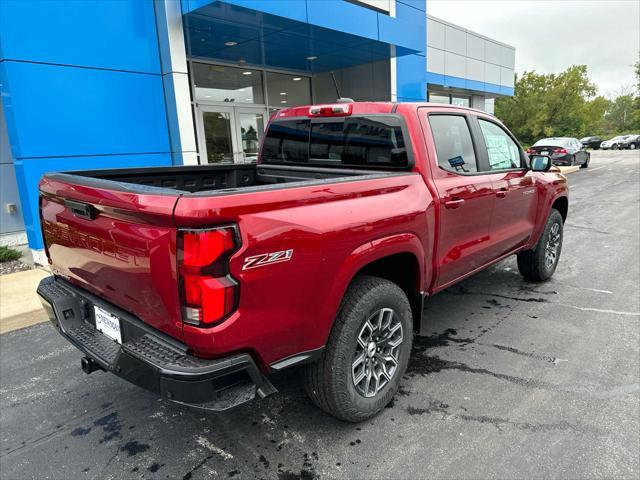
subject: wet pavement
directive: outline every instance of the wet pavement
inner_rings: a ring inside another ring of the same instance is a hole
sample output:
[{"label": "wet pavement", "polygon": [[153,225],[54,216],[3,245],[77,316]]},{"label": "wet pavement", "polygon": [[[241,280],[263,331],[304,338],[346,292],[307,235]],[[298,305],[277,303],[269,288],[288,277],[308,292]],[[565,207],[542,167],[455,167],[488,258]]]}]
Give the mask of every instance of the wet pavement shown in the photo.
[{"label": "wet pavement", "polygon": [[572,192],[561,262],[553,279],[545,284],[528,284],[521,279],[512,258],[436,296],[427,303],[422,336],[416,337],[414,351],[401,389],[390,406],[374,419],[357,425],[342,423],[318,411],[304,395],[299,371],[289,371],[272,379],[281,392],[223,414],[205,414],[164,401],[111,375],[100,372],[87,376],[79,368],[80,355],[46,323],[0,335],[0,475],[3,479],[34,478],[86,479],[97,478],[277,478],[282,480],[324,478],[404,478],[621,477],[638,478],[640,443],[640,259],[640,156],[638,152],[593,152],[590,168],[569,175]]}]

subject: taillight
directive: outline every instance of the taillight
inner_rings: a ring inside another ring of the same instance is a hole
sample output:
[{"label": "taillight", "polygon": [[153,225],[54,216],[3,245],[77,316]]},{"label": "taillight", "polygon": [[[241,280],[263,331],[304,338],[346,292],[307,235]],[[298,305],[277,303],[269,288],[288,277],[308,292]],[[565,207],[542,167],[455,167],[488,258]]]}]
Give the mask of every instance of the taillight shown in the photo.
[{"label": "taillight", "polygon": [[313,106],[309,108],[309,117],[346,116],[350,115],[352,111],[352,104],[344,103],[346,104],[339,104],[321,105]]},{"label": "taillight", "polygon": [[562,148],[558,148],[553,150],[553,153],[560,154],[564,154],[568,153],[566,149]]},{"label": "taillight", "polygon": [[180,280],[181,298],[183,309],[183,319],[187,323],[203,326],[210,326],[224,319],[236,309],[238,296],[238,284],[229,273],[228,262],[231,255],[238,247],[235,227],[222,227],[208,230],[180,230],[179,251],[178,255]]},{"label": "taillight", "polygon": [[526,153],[528,154],[532,154],[536,153],[534,149],[530,148],[528,149],[527,149]]}]

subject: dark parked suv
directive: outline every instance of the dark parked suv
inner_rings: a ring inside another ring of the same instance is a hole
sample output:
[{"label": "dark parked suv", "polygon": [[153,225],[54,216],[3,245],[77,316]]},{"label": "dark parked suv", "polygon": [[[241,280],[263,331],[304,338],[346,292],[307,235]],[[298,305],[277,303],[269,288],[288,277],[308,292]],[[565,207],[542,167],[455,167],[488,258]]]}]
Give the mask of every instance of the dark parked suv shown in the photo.
[{"label": "dark parked suv", "polygon": [[617,147],[619,149],[630,149],[634,150],[640,148],[640,135],[629,135],[624,137],[618,142]]},{"label": "dark parked suv", "polygon": [[581,143],[584,148],[592,148],[597,151],[600,147],[600,145],[603,140],[599,137],[595,136],[590,136],[592,137],[585,137],[580,140]]}]

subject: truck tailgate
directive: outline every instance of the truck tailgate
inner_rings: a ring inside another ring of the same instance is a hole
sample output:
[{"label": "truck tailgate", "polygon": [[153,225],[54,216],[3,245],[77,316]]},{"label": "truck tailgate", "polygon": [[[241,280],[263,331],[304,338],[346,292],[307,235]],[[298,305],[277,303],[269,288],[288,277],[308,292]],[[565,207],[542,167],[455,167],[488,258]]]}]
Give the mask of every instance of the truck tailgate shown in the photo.
[{"label": "truck tailgate", "polygon": [[144,193],[130,191],[121,183],[95,181],[88,185],[72,175],[57,174],[45,176],[40,184],[40,206],[43,234],[51,265],[52,272],[133,314],[146,323],[178,339],[183,337],[176,268],[176,243],[177,231],[173,219],[173,210],[178,198],[178,193],[165,194],[151,187]]}]

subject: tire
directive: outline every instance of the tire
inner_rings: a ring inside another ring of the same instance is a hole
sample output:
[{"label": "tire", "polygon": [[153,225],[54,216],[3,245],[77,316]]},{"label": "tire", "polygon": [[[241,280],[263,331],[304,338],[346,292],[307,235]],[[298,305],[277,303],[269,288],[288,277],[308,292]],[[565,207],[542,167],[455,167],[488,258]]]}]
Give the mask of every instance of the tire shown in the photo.
[{"label": "tire", "polygon": [[[522,276],[529,281],[540,282],[550,279],[554,273],[557,267],[562,249],[563,235],[563,220],[562,216],[558,210],[552,209],[547,220],[545,227],[541,236],[534,248],[530,250],[523,251],[517,254],[517,260],[518,268]],[[548,262],[547,251],[549,245],[554,253],[552,263]],[[551,245],[555,244],[555,250]],[[552,234],[555,230],[556,234]]]},{"label": "tire", "polygon": [[588,154],[586,159],[584,163],[582,164],[581,164],[580,168],[588,168],[590,160],[590,154]]},{"label": "tire", "polygon": [[570,166],[575,166],[576,164],[576,158],[574,154],[571,159]]},{"label": "tire", "polygon": [[632,143],[629,145],[629,149],[634,150],[638,148],[636,147],[638,147],[636,143]]},{"label": "tire", "polygon": [[[406,295],[396,284],[381,278],[369,276],[358,276],[350,285],[344,297],[322,357],[318,362],[308,365],[305,372],[305,388],[308,395],[319,408],[341,420],[352,422],[364,421],[379,413],[392,399],[398,390],[401,379],[406,370],[411,351],[413,337],[411,308]],[[385,354],[376,350],[375,337],[369,339],[369,333],[374,333],[369,326],[375,326],[378,319],[382,325],[388,324],[388,330],[396,329],[390,340],[395,344],[399,339],[400,343],[393,347],[389,347],[387,358],[395,351],[396,369],[389,363],[383,364],[380,356]],[[357,385],[355,376],[363,379]],[[379,375],[366,374],[375,370]],[[383,367],[388,376],[381,374]],[[364,393],[365,386],[369,396]]]}]

